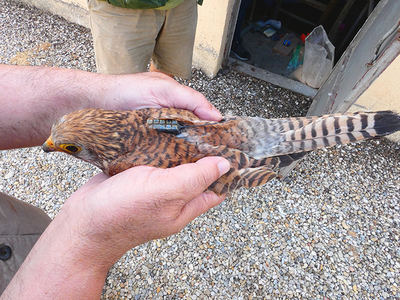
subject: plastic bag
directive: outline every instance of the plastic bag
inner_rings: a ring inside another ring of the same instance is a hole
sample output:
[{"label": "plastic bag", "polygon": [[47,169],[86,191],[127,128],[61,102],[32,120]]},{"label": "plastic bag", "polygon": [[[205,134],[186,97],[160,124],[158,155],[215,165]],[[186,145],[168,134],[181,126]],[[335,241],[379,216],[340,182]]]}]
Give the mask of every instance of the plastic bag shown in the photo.
[{"label": "plastic bag", "polygon": [[311,32],[305,40],[305,48],[301,81],[314,88],[319,88],[327,78],[333,68],[334,60],[334,52],[335,48],[329,40],[327,35],[322,25],[320,25]]}]

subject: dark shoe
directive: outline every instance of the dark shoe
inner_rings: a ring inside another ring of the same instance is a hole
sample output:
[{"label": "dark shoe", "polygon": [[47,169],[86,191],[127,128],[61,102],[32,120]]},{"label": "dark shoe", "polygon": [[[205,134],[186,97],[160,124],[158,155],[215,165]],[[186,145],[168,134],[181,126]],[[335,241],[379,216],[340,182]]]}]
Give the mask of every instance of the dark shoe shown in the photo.
[{"label": "dark shoe", "polygon": [[238,59],[243,61],[247,61],[250,60],[251,56],[249,52],[239,43],[235,43],[232,45],[231,52],[232,56]]}]

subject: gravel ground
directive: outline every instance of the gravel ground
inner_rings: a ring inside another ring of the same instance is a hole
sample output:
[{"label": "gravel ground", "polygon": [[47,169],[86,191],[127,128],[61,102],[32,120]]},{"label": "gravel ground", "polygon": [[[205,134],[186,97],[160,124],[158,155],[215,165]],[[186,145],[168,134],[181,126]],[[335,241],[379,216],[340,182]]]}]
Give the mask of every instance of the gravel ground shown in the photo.
[{"label": "gravel ground", "polygon": [[[145,244],[130,251],[120,259],[110,271],[103,293],[103,299],[197,299],[262,299],[290,298],[327,299],[389,299],[400,298],[400,215],[399,210],[400,188],[400,145],[385,140],[380,140],[323,150],[310,154],[285,181],[274,180],[263,187],[236,191],[221,205],[195,220],[177,235]],[[87,29],[71,24],[60,18],[9,0],[0,0],[0,62],[10,64],[50,65],[94,71],[95,67],[90,33]],[[0,190],[38,206],[54,217],[67,197],[99,171],[92,166],[61,154],[45,154],[37,148],[8,151],[0,151]],[[310,104],[309,99],[233,71],[227,71],[212,80],[195,70],[193,80],[183,82],[202,92],[224,113],[270,117],[279,117],[304,114]]]}]

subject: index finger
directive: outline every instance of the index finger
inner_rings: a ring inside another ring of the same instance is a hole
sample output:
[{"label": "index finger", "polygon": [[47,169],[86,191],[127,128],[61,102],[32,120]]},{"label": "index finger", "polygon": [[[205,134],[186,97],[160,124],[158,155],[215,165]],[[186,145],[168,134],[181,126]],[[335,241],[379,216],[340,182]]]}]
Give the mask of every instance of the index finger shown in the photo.
[{"label": "index finger", "polygon": [[181,92],[174,97],[170,97],[170,102],[171,106],[192,111],[195,114],[202,119],[214,121],[218,121],[222,119],[222,115],[206,98],[203,94],[189,87],[181,85]]}]

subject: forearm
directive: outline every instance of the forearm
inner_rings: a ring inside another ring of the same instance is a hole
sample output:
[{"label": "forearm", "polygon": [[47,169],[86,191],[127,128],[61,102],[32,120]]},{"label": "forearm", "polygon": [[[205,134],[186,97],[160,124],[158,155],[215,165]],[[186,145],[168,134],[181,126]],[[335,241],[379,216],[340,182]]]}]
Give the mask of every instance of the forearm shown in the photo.
[{"label": "forearm", "polygon": [[55,68],[39,67],[24,67],[4,65],[0,65],[0,149],[35,146],[40,145],[49,134],[52,123],[61,116],[71,111],[87,107],[97,106],[98,96],[102,92],[96,89],[102,79],[101,75],[82,71]]}]

